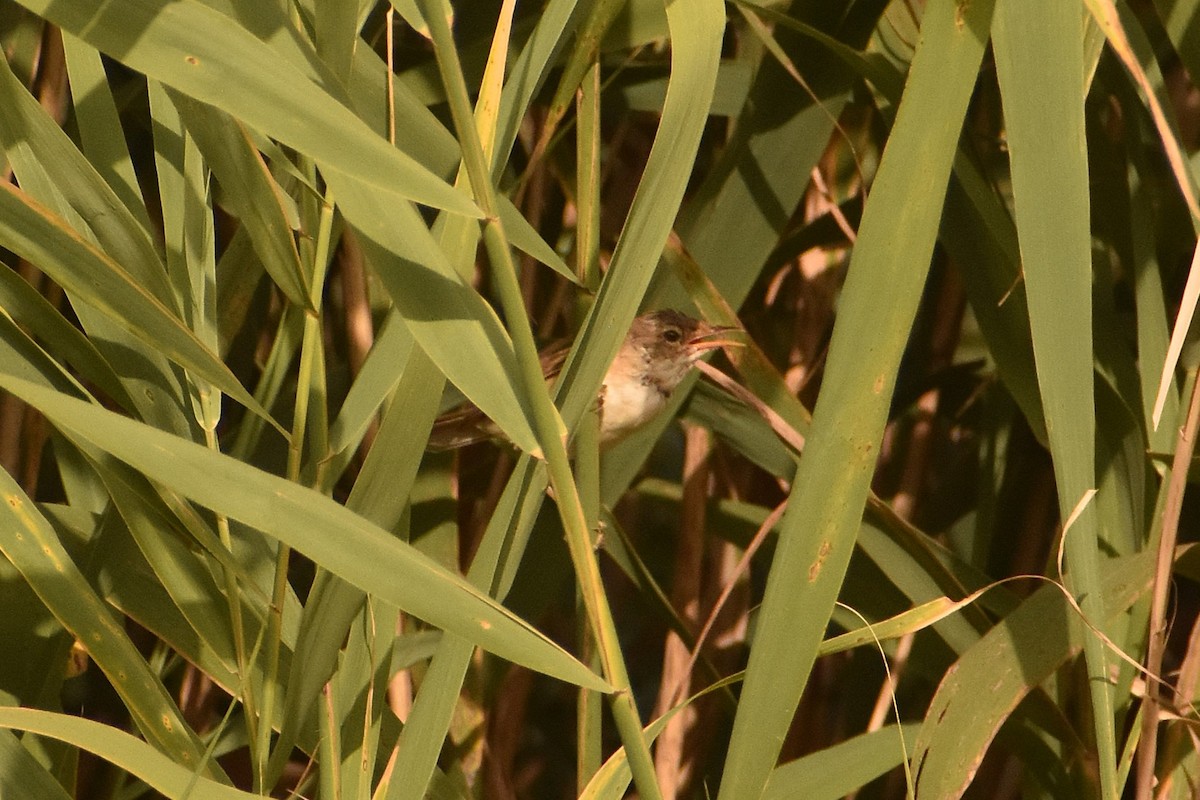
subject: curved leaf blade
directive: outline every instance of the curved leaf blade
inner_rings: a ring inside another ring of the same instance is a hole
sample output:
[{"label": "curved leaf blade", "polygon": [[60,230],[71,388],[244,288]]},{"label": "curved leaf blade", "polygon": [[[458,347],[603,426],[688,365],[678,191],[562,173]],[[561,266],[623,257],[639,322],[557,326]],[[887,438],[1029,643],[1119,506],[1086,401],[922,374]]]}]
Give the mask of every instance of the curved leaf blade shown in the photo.
[{"label": "curved leaf blade", "polygon": [[87,719],[29,708],[0,708],[0,728],[25,731],[68,743],[94,754],[136,776],[157,791],[174,800],[249,800],[260,797],[197,775],[165,756],[148,744],[121,730]]},{"label": "curved leaf blade", "polygon": [[504,658],[566,681],[602,691],[609,685],[549,639],[457,575],[449,572],[420,552],[323,495],[206,448],[89,404],[1,374],[0,385],[41,411],[51,422],[133,466],[154,480],[211,509],[277,538],[348,582],[439,627],[463,637]]}]

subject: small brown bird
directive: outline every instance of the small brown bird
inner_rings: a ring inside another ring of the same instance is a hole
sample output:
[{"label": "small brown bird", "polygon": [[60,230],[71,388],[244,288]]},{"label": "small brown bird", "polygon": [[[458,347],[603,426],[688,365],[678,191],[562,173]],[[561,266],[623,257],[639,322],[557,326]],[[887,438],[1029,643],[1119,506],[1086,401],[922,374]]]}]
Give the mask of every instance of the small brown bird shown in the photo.
[{"label": "small brown bird", "polygon": [[[669,397],[698,359],[707,351],[724,346],[739,346],[743,344],[727,336],[734,328],[713,326],[673,310],[660,310],[637,317],[606,374],[600,393],[600,439],[603,446],[615,443],[651,420],[664,408]],[[448,450],[501,435],[497,426],[472,404],[465,404],[443,414],[435,422],[429,444],[431,450]],[[549,383],[557,377],[566,359],[569,347],[561,344],[546,349],[540,355],[543,374]]]}]

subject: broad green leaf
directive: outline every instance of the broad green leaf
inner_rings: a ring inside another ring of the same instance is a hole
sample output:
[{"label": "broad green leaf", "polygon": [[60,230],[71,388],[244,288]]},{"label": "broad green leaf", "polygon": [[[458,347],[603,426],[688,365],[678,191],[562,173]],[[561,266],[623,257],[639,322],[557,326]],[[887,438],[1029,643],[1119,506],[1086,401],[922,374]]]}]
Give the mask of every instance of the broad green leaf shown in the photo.
[{"label": "broad green leaf", "polygon": [[911,741],[920,728],[917,723],[907,723],[901,726],[893,724],[855,737],[779,766],[773,771],[764,796],[765,800],[785,800],[802,797],[806,800],[837,800],[853,793],[867,783],[902,763],[904,756],[901,739]]},{"label": "broad green leaf", "polygon": [[527,414],[527,403],[518,397],[515,387],[521,386],[512,343],[494,311],[451,266],[412,205],[385,206],[382,198],[337,172],[325,175],[345,215],[363,236],[363,248],[418,344],[464,395],[486,413],[515,444],[530,453],[538,449]]},{"label": "broad green leaf", "polygon": [[364,591],[376,595],[437,626],[467,638],[505,658],[570,682],[604,690],[607,684],[549,640],[463,580],[329,498],[218,453],[83,402],[69,398],[22,381],[0,376],[0,385],[42,411],[57,426],[96,445],[168,487],[217,512],[226,515],[282,541]]},{"label": "broad green leaf", "polygon": [[[752,77],[749,65],[738,61],[724,61],[721,66],[714,89],[714,99],[710,112],[714,117],[737,117],[744,108]],[[667,76],[653,74],[637,81],[621,86],[617,93],[624,105],[635,111],[656,112],[662,107],[668,83]]]},{"label": "broad green leaf", "polygon": [[[404,121],[396,129],[396,146],[440,176],[453,175],[462,156],[456,139],[428,107],[416,98],[402,79],[392,85],[396,119]],[[385,109],[378,99],[388,91],[386,65],[371,48],[357,47],[355,51],[354,69],[350,79],[350,93],[360,116],[382,135],[388,134]],[[573,273],[553,247],[548,244],[508,197],[500,197],[499,202],[499,215],[509,235],[512,245],[570,280],[574,280]],[[509,123],[513,130],[500,138],[497,153],[508,154],[521,119]],[[529,74],[519,58],[513,69],[514,79],[521,80],[522,89],[529,90],[520,76]],[[554,24],[556,17],[549,5],[541,16],[550,25]]]},{"label": "broad green leaf", "polygon": [[848,563],[879,447],[897,371],[928,270],[941,213],[942,203],[963,119],[986,43],[992,3],[976,1],[965,7],[951,0],[936,0],[926,5],[919,45],[903,98],[864,214],[831,341],[824,381],[772,564],[720,789],[720,800],[745,800],[762,796],[806,681]]},{"label": "broad green leaf", "polygon": [[202,4],[222,14],[238,26],[245,29],[271,48],[275,57],[284,61],[289,68],[318,84],[336,98],[344,101],[342,87],[339,80],[318,55],[309,34],[313,27],[304,23],[313,19],[312,0],[298,0],[297,6],[304,16],[293,14],[290,7],[280,3],[247,3],[240,0],[199,0]]},{"label": "broad green leaf", "polygon": [[[3,701],[32,706],[53,703],[59,695],[68,664],[69,652],[73,638],[60,624],[15,567],[5,559],[0,559],[0,602],[7,612],[0,619],[0,638],[11,653],[21,653],[21,658],[7,658],[0,661],[0,697]],[[0,777],[6,774],[0,767]]]},{"label": "broad green leaf", "polygon": [[[967,789],[996,732],[1024,697],[1050,677],[1053,672],[1097,634],[1082,625],[1076,611],[1058,586],[1046,585],[1036,591],[961,658],[939,686],[913,748],[912,759],[918,797],[958,798]],[[1108,620],[1113,619],[1149,590],[1153,569],[1153,552],[1106,562],[1100,587]]]},{"label": "broad green leaf", "polygon": [[798,457],[775,433],[756,411],[727,393],[704,381],[699,381],[688,399],[685,411],[686,417],[710,429],[749,460],[771,474],[789,481],[794,475]]},{"label": "broad green leaf", "polygon": [[336,169],[396,202],[401,198],[475,217],[480,215],[470,200],[373,132],[344,105],[235,21],[195,0],[129,0],[97,6],[92,0],[23,0],[22,5],[125,64],[200,101],[213,105],[301,152],[313,157],[324,168]]},{"label": "broad green leaf", "polygon": [[317,0],[315,18],[315,45],[317,53],[328,66],[333,74],[344,82],[350,71],[354,52],[358,36],[358,3],[341,0]]}]

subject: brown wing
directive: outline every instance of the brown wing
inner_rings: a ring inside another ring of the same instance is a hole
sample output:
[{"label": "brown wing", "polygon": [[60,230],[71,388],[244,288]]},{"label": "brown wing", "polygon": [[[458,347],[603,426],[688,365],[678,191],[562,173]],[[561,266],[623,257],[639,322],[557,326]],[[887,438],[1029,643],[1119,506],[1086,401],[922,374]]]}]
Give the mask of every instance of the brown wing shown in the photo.
[{"label": "brown wing", "polygon": [[547,382],[553,382],[560,374],[565,363],[570,347],[570,340],[563,340],[550,345],[538,353],[543,376]]},{"label": "brown wing", "polygon": [[[465,403],[442,414],[435,420],[426,449],[436,452],[454,449],[487,440],[502,437],[500,429],[473,403]],[[561,371],[569,351],[569,342],[560,342],[546,348],[539,354],[543,374],[547,381],[555,379]]]},{"label": "brown wing", "polygon": [[454,449],[489,439],[495,435],[496,429],[493,423],[474,404],[466,403],[441,415],[435,420],[427,446],[428,450],[438,452]]}]

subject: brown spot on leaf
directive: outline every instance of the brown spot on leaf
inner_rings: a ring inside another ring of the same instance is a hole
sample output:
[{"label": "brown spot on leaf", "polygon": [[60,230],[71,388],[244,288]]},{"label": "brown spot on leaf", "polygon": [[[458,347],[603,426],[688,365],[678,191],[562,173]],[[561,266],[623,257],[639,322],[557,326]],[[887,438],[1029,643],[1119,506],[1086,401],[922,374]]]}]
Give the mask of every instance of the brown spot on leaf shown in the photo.
[{"label": "brown spot on leaf", "polygon": [[816,560],[811,565],[809,571],[809,579],[810,583],[815,582],[820,573],[824,563],[832,549],[830,543],[826,540],[821,543]]}]

